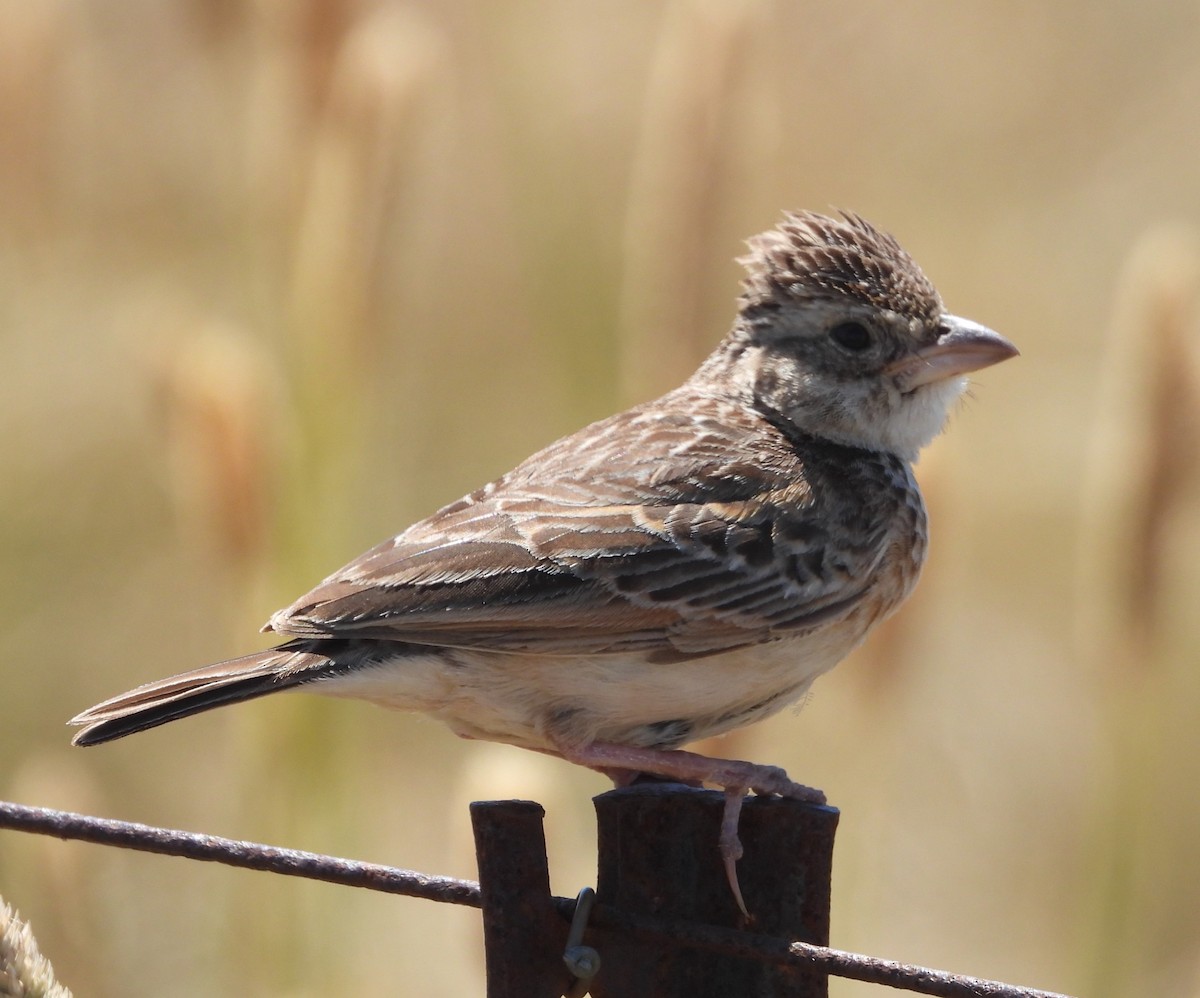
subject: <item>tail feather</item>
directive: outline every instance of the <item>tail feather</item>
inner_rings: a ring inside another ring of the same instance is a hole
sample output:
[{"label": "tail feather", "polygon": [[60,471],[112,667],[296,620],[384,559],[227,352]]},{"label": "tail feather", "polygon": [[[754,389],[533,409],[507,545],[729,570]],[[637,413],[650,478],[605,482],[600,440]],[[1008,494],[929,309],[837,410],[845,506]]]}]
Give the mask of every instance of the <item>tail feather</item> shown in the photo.
[{"label": "tail feather", "polygon": [[98,704],[80,713],[68,723],[83,727],[72,739],[74,745],[85,746],[99,744],[227,704],[251,699],[343,673],[357,664],[359,656],[346,654],[350,642],[330,639],[293,641],[275,648],[208,666],[144,685]]}]

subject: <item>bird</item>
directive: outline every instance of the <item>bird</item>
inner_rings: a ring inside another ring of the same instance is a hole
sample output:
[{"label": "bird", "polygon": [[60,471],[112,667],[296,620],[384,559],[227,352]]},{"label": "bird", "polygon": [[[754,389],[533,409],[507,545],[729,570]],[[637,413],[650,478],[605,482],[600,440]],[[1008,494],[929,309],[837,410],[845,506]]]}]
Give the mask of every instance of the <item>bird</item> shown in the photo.
[{"label": "bird", "polygon": [[619,787],[646,777],[721,788],[725,795],[719,849],[736,902],[747,911],[736,877],[739,811],[749,791],[824,803],[822,792],[793,782],[780,767],[702,756],[682,746],[751,724],[794,704],[907,598],[918,579],[927,552],[927,518],[912,468],[919,451],[940,433],[973,372],[1018,355],[1013,343],[987,327],[947,312],[935,287],[897,240],[853,212],[794,211],[748,242],[733,328],[685,383],[654,400],[601,420],[540,450],[511,471],[372,548],[270,618],[263,630],[280,638],[278,646],[142,685],[74,716],[76,746],[96,745],[220,706],[296,688],[432,715],[461,737],[519,745],[602,772]]}]

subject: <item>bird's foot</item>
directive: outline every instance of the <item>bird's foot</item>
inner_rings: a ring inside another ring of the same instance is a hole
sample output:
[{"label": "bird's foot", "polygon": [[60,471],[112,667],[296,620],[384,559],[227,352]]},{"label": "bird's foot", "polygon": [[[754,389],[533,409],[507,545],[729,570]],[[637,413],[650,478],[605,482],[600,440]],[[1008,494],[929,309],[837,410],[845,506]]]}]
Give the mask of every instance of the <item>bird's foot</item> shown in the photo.
[{"label": "bird's foot", "polygon": [[740,910],[749,917],[737,877],[736,864],[744,852],[738,833],[739,819],[745,796],[750,789],[761,796],[774,795],[820,804],[826,803],[822,791],[792,782],[783,769],[743,761],[716,759],[685,751],[640,748],[595,741],[589,745],[560,748],[559,753],[567,760],[605,773],[619,786],[627,786],[640,772],[669,778],[691,786],[707,783],[724,789],[725,799],[719,842],[723,863],[732,892]]}]

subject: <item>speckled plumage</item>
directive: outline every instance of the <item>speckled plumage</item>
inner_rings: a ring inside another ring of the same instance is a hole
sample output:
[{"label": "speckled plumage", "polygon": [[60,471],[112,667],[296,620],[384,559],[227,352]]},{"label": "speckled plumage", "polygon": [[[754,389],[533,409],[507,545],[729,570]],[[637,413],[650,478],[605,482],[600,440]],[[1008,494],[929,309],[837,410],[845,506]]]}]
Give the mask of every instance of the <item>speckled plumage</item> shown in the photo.
[{"label": "speckled plumage", "polygon": [[738,259],[747,271],[739,304],[745,310],[771,303],[780,304],[840,296],[850,297],[879,310],[888,310],[933,324],[943,310],[939,293],[912,258],[889,233],[882,232],[854,213],[845,212],[840,220],[810,212],[788,212],[776,228],[748,239],[749,253]]},{"label": "speckled plumage", "polygon": [[[266,628],[291,639],[279,647],[140,687],[79,714],[79,745],[101,742],[219,705],[297,686],[432,714],[460,734],[549,751],[624,779],[638,770],[723,783],[738,799],[748,786],[787,794],[803,790],[769,769],[666,750],[758,720],[796,700],[910,593],[926,552],[925,512],[909,464],[940,429],[969,372],[1013,355],[1013,347],[989,330],[945,314],[938,293],[896,241],[860,218],[797,213],[751,241],[738,316],[730,333],[687,383],[659,399],[603,420],[548,446],[509,473],[370,550],[272,618]],[[736,805],[724,842],[728,862],[736,851]]]}]

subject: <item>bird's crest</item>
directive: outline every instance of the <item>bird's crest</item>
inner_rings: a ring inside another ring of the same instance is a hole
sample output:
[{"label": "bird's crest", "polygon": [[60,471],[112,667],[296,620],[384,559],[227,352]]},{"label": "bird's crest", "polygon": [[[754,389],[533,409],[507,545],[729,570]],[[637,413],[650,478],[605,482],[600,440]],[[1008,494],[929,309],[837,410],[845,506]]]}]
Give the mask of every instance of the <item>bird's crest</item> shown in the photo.
[{"label": "bird's crest", "polygon": [[932,322],[944,311],[939,294],[920,268],[895,239],[852,212],[841,212],[841,219],[806,211],[788,212],[775,228],[746,240],[751,252],[737,260],[748,270],[739,302],[743,312],[758,306],[781,305],[815,299],[847,296],[871,306]]}]

